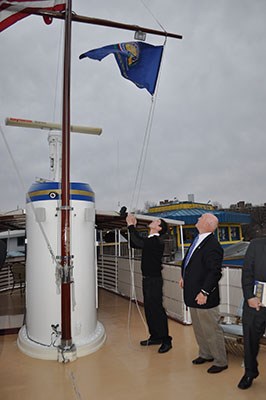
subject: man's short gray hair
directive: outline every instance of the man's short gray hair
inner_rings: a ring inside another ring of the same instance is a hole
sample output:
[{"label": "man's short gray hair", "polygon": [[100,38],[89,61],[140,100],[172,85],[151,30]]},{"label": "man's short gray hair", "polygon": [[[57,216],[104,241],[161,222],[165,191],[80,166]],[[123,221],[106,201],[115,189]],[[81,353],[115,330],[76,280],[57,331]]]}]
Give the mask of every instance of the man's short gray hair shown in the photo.
[{"label": "man's short gray hair", "polygon": [[204,215],[206,219],[206,223],[210,226],[212,232],[213,232],[217,229],[219,222],[218,218],[213,214],[209,213],[208,213],[204,214]]}]

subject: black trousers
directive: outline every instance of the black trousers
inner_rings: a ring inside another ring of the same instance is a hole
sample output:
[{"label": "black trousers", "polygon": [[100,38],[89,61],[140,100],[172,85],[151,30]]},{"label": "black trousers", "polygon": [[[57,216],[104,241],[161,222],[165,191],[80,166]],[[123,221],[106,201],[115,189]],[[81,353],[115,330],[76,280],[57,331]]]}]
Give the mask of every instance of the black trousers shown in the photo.
[{"label": "black trousers", "polygon": [[245,373],[249,376],[255,378],[258,374],[258,365],[257,358],[259,350],[259,342],[265,331],[266,325],[266,307],[261,307],[258,312],[256,309],[249,307],[245,302],[243,312],[243,322],[244,344],[244,353]]},{"label": "black trousers", "polygon": [[163,294],[162,289],[163,285],[163,281],[162,277],[143,277],[143,289],[144,305],[145,315],[149,330],[150,336],[153,339],[161,339],[163,343],[171,343],[171,337],[169,336],[167,315],[164,308],[162,303],[163,299]]}]

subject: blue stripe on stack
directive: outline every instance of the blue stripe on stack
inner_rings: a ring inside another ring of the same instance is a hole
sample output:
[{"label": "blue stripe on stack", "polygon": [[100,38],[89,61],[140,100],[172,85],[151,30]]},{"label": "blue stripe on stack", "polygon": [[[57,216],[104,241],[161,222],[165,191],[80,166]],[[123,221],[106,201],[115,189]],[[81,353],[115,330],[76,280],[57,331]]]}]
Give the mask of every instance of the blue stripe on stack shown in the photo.
[{"label": "blue stripe on stack", "polygon": [[[37,182],[32,184],[28,192],[27,197],[27,203],[31,201],[33,202],[40,201],[56,200],[60,199],[61,195],[61,182],[43,182],[39,183]],[[71,182],[70,185],[70,200],[75,200],[91,202],[95,202],[95,197],[94,193],[89,185],[85,183]]]}]

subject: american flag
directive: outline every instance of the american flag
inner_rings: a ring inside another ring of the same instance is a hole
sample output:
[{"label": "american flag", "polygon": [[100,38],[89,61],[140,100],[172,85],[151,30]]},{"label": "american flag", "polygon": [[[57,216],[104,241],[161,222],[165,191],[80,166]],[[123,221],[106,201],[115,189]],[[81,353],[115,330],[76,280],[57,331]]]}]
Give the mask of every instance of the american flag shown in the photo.
[{"label": "american flag", "polygon": [[0,32],[7,28],[16,22],[28,16],[31,9],[37,10],[39,9],[46,10],[61,11],[65,9],[66,1],[67,0],[8,0],[0,0]]}]

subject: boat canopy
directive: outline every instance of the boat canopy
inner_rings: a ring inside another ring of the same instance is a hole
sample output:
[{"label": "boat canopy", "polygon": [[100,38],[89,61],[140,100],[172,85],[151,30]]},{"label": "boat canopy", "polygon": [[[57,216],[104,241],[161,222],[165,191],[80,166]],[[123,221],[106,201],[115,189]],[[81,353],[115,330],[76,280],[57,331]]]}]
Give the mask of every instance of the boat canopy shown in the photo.
[{"label": "boat canopy", "polygon": [[[122,229],[126,229],[127,227],[125,219],[125,216],[121,216],[120,213],[112,211],[108,212],[109,211],[102,211],[96,210],[96,224],[98,229],[103,230]],[[137,228],[147,228],[147,224],[153,220],[160,218],[159,216],[152,215],[134,214],[138,222],[137,224]],[[184,221],[175,219],[167,218],[163,220],[165,220],[169,226],[177,226],[184,225]]]},{"label": "boat canopy", "polygon": [[162,219],[168,218],[174,220],[183,220],[185,223],[185,225],[194,225],[197,221],[200,216],[205,213],[211,213],[215,215],[218,219],[220,224],[221,223],[249,224],[251,222],[251,218],[249,214],[241,213],[227,211],[213,210],[209,210],[197,208],[193,209],[183,209],[171,210],[162,212],[154,213],[150,213],[147,215],[157,216],[157,218],[164,218]]},{"label": "boat canopy", "polygon": [[[125,216],[121,216],[119,212],[111,211],[96,211],[96,225],[97,229],[104,230],[121,229],[126,228]],[[0,232],[4,232],[10,230],[18,230],[25,229],[26,223],[26,213],[20,214],[0,214]],[[151,216],[139,214],[135,214],[138,221],[137,228],[146,228],[148,223],[153,220],[161,218],[157,216]],[[177,226],[184,225],[184,221],[175,219],[164,218],[167,223],[171,226]]]}]

